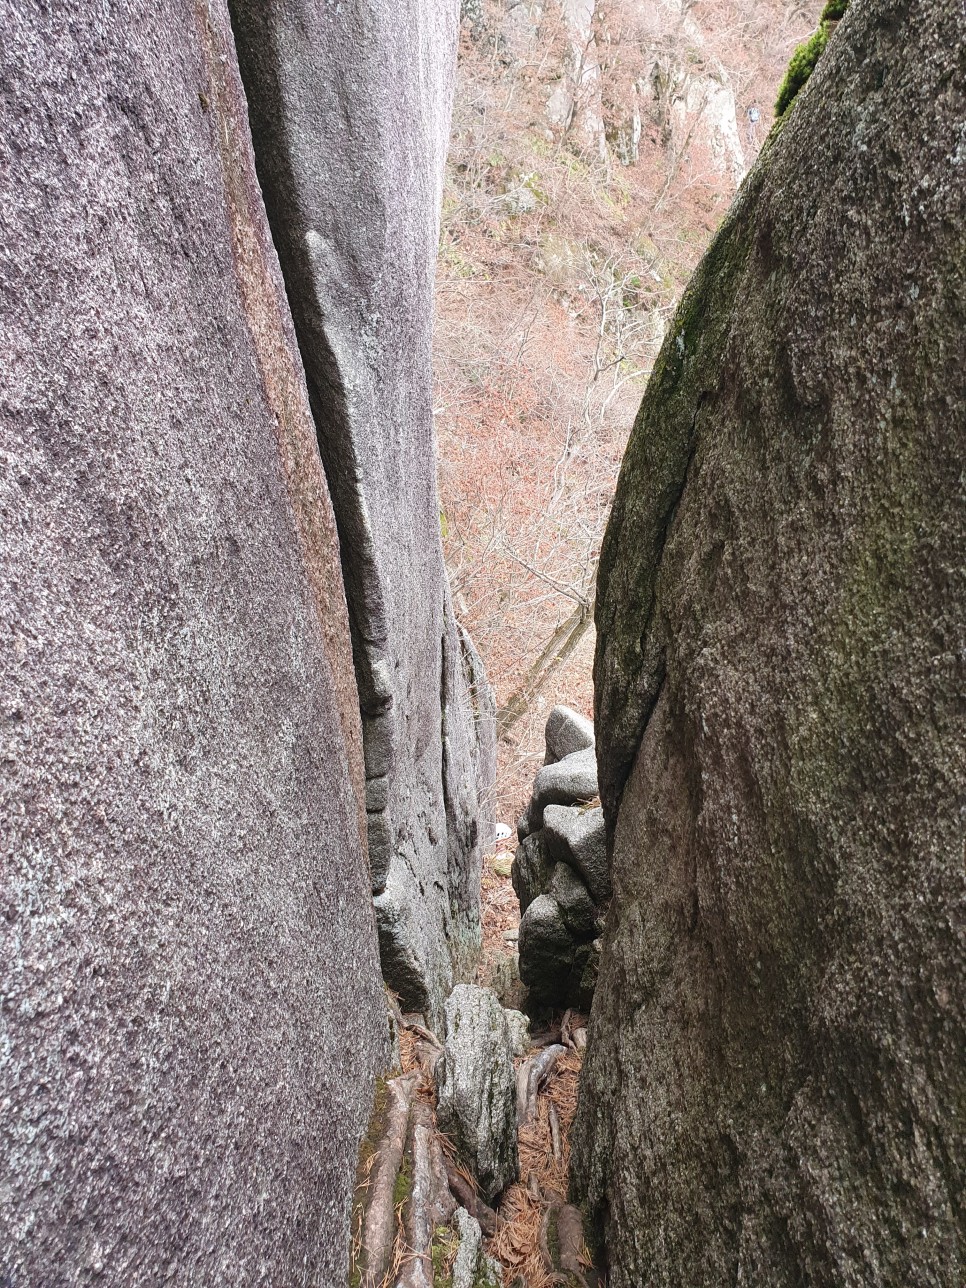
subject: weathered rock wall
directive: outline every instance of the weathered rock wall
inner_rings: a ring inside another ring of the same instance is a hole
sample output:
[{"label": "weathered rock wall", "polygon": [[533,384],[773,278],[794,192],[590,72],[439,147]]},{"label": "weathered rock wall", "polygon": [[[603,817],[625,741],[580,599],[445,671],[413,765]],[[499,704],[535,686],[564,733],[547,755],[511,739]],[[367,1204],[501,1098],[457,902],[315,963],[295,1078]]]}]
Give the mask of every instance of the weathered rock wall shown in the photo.
[{"label": "weathered rock wall", "polygon": [[386,1053],[385,1009],[365,855],[362,745],[338,546],[288,307],[258,188],[227,13],[222,2],[37,3],[0,2],[0,241],[0,508],[4,575],[0,589],[3,849],[0,1278],[6,1285],[338,1284],[346,1278],[348,1211],[359,1141]]},{"label": "weathered rock wall", "polygon": [[341,540],[363,717],[370,855],[384,973],[405,1004],[440,1023],[446,993],[474,956],[479,943],[478,888],[496,749],[492,697],[472,648],[458,630],[449,601],[440,543],[430,364],[432,297],[443,167],[449,131],[459,0],[408,0],[401,4],[341,3],[231,0],[232,16],[248,95],[258,171],[292,306]]},{"label": "weathered rock wall", "polygon": [[958,1285],[964,1276],[964,894],[962,805],[966,776],[962,688],[966,327],[966,16],[959,1],[854,0],[805,90],[745,185],[679,310],[634,427],[600,564],[596,677],[599,781],[612,836],[613,894],[573,1149],[577,1191],[606,1224],[614,1288],[650,1285]]}]

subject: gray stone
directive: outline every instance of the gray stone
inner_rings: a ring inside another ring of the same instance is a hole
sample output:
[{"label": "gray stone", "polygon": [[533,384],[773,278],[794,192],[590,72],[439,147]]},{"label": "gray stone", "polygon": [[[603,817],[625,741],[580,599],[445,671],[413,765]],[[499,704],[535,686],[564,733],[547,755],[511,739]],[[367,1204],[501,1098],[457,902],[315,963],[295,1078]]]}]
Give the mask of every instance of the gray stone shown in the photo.
[{"label": "gray stone", "polygon": [[966,186],[963,182],[964,15],[954,0],[916,6],[868,0],[850,5],[810,79],[769,141],[686,294],[657,362],[628,448],[599,565],[596,678],[602,797],[613,839],[614,889],[573,1138],[575,1196],[608,1222],[609,1286],[736,1283],[957,1288],[962,1283],[966,996],[962,643],[966,636],[966,434]]},{"label": "gray stone", "polygon": [[595,903],[599,905],[605,903],[610,896],[612,887],[607,857],[605,823],[602,808],[585,809],[550,806],[545,811],[542,835],[547,857],[553,861],[566,863],[580,875],[587,886]]},{"label": "gray stone", "polygon": [[366,810],[374,813],[385,811],[388,805],[389,789],[389,779],[386,775],[382,777],[367,778],[365,786],[366,800]]},{"label": "gray stone", "polygon": [[497,996],[504,1007],[511,1009],[519,1009],[524,999],[524,990],[519,974],[519,956],[515,953],[498,953],[489,959],[485,983]]},{"label": "gray stone", "polygon": [[530,832],[537,831],[543,824],[544,809],[551,804],[568,806],[593,801],[598,795],[596,755],[594,747],[573,754],[558,762],[542,767],[536,775],[528,817]]},{"label": "gray stone", "polygon": [[520,922],[519,957],[521,979],[528,989],[528,1002],[538,1005],[554,1005],[562,1002],[567,996],[576,943],[565,925],[558,903],[548,895],[540,895],[528,908]]},{"label": "gray stone", "polygon": [[[369,862],[372,894],[381,894],[385,889],[394,849],[394,840],[390,815],[385,811],[377,813],[367,812],[367,831]],[[377,781],[386,782],[385,778]]]},{"label": "gray stone", "polygon": [[529,1048],[531,1040],[528,1017],[516,1009],[504,1008],[510,1035],[512,1053],[515,1057],[524,1055]]},{"label": "gray stone", "polygon": [[518,1175],[514,1070],[510,1030],[504,1010],[494,992],[472,985],[456,985],[445,1005],[446,1039],[439,1069],[438,1120],[441,1129],[452,1136],[460,1155],[475,1176],[487,1202],[492,1202]]},{"label": "gray stone", "polygon": [[547,720],[545,728],[545,743],[546,749],[544,765],[548,765],[561,761],[573,753],[594,748],[595,743],[593,722],[572,709],[559,704],[553,708]]},{"label": "gray stone", "polygon": [[482,1232],[478,1221],[463,1208],[458,1208],[455,1215],[455,1223],[460,1242],[452,1271],[452,1288],[502,1288],[503,1278],[500,1265],[487,1255],[483,1247]]},{"label": "gray stone", "polygon": [[429,1028],[440,1035],[444,1030],[444,1011],[437,999],[446,996],[453,984],[453,974],[449,957],[436,953],[435,938],[444,932],[444,922],[436,904],[411,896],[411,873],[402,858],[395,856],[391,862],[384,890],[373,899],[383,977],[388,985],[403,1001],[403,1008],[409,1012],[423,1012]]},{"label": "gray stone", "polygon": [[395,921],[396,933],[417,936],[406,951],[414,993],[402,1003],[440,1013],[452,977],[467,971],[480,943],[479,891],[482,857],[491,834],[495,727],[492,698],[478,661],[454,620],[443,566],[437,493],[431,369],[432,291],[456,51],[459,9],[451,0],[343,0],[338,5],[318,0],[230,0],[260,181],[292,308],[341,542],[360,701],[364,713],[367,777],[389,777],[387,819],[400,893],[421,917]]},{"label": "gray stone", "polygon": [[522,843],[530,833],[528,813],[524,812],[518,819],[516,827],[518,841]]},{"label": "gray stone", "polygon": [[521,845],[517,848],[511,869],[511,882],[518,899],[521,914],[525,912],[529,906],[538,895],[546,893],[549,888],[553,867],[547,856],[542,834],[538,832],[528,836]]},{"label": "gray stone", "polygon": [[582,1013],[589,1014],[598,982],[602,952],[602,941],[598,938],[589,943],[581,944],[576,950],[568,987],[567,1004]]},{"label": "gray stone", "polygon": [[365,858],[361,732],[337,539],[288,306],[259,193],[227,12],[222,3],[74,5],[3,4],[0,308],[0,656],[3,1046],[0,1061],[0,1282],[11,1285],[207,1285],[344,1283],[353,1173],[389,1042]]},{"label": "gray stone", "polygon": [[598,910],[584,882],[567,863],[557,863],[553,870],[549,892],[558,904],[567,929],[578,943],[589,941],[599,934]]}]

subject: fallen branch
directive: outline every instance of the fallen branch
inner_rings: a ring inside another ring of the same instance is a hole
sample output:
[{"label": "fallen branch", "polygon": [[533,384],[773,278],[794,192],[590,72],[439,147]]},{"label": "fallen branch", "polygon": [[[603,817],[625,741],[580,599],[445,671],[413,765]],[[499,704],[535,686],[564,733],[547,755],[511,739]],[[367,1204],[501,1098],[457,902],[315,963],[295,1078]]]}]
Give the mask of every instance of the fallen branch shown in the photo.
[{"label": "fallen branch", "polygon": [[417,1021],[408,1019],[406,1016],[401,1016],[402,1025],[408,1030],[416,1034],[419,1038],[433,1046],[438,1050],[442,1050],[443,1045],[434,1033]]},{"label": "fallen branch", "polygon": [[415,1048],[415,1057],[423,1077],[424,1084],[431,1087],[436,1084],[436,1068],[441,1056],[441,1049],[437,1046],[424,1041],[419,1041]]},{"label": "fallen branch", "polygon": [[563,1157],[561,1131],[558,1112],[555,1105],[551,1102],[549,1105],[549,1126],[551,1137],[551,1141],[554,1157],[557,1162],[561,1162]]},{"label": "fallen branch", "polygon": [[433,1147],[441,1158],[431,1108],[426,1102],[417,1101],[412,1107],[410,1116],[409,1151],[411,1162],[411,1188],[403,1212],[403,1235],[406,1246],[403,1256],[401,1271],[395,1282],[396,1288],[433,1288],[432,1241],[435,1227],[448,1223],[455,1209],[444,1169],[440,1177]]},{"label": "fallen branch", "polygon": [[587,1288],[587,1283],[580,1260],[584,1245],[582,1216],[579,1210],[568,1203],[558,1210],[556,1225],[557,1245],[559,1252],[559,1269],[566,1275],[571,1275],[582,1288]]},{"label": "fallen branch", "polygon": [[561,1023],[561,1043],[571,1049],[575,1049],[572,1033],[572,1026],[578,1015],[572,1009],[568,1009],[564,1014]]},{"label": "fallen branch", "polygon": [[561,1030],[559,1026],[556,1026],[532,1038],[531,1043],[531,1048],[536,1049],[540,1049],[552,1045],[561,1043]]},{"label": "fallen branch", "polygon": [[580,1260],[583,1247],[582,1217],[579,1210],[570,1205],[557,1202],[548,1206],[541,1220],[538,1237],[540,1253],[556,1284],[565,1284],[570,1288],[589,1288]]}]

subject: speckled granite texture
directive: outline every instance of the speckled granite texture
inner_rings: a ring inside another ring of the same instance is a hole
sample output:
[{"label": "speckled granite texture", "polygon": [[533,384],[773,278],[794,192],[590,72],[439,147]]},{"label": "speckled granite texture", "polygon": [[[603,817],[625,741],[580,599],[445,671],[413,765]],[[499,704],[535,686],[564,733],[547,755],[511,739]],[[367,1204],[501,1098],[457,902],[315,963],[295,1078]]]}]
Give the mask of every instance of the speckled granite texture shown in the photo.
[{"label": "speckled granite texture", "polygon": [[600,1219],[609,1237],[609,1288],[900,1288],[958,1288],[965,1280],[966,904],[963,860],[966,771],[962,662],[966,625],[966,132],[966,12],[960,0],[853,0],[815,71],[749,177],[674,319],[630,441],[601,558],[597,603],[596,724],[601,793],[611,833],[613,894],[572,1146],[576,1194]]},{"label": "speckled granite texture", "polygon": [[336,1285],[345,1282],[349,1201],[359,1144],[388,1040],[365,853],[361,736],[337,541],[297,349],[255,176],[244,103],[224,4],[2,1],[0,8],[0,421],[2,916],[0,920],[0,1283],[12,1288],[78,1285]]}]

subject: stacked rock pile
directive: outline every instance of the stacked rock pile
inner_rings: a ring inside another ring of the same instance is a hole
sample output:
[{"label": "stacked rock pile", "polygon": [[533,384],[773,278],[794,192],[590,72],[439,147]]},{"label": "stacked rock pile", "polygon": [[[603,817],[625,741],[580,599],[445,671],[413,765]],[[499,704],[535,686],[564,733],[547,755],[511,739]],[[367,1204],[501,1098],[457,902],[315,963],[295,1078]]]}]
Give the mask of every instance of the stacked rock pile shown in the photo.
[{"label": "stacked rock pile", "polygon": [[571,1007],[587,1012],[596,986],[604,912],[611,893],[602,809],[591,804],[599,796],[593,722],[564,706],[554,707],[546,723],[546,760],[536,777],[529,807],[516,826],[520,843],[510,872],[520,906],[519,969],[531,1007]]}]

